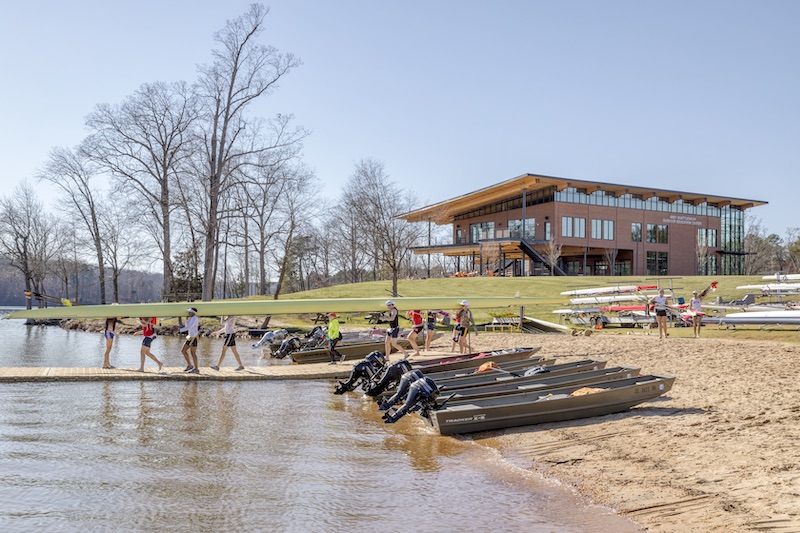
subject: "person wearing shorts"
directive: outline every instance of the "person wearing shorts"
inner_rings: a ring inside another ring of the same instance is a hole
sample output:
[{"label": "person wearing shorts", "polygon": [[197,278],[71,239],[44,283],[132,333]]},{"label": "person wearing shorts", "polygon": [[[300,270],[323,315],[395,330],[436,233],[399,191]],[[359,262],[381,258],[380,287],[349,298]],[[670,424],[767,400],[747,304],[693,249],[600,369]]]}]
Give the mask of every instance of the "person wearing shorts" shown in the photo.
[{"label": "person wearing shorts", "polygon": [[435,334],[436,320],[436,312],[428,311],[426,317],[426,329],[425,348],[426,352],[431,350],[431,345],[433,338]]},{"label": "person wearing shorts", "polygon": [[142,327],[141,332],[137,332],[133,334],[136,335],[141,334],[143,337],[142,345],[140,349],[140,366],[138,370],[140,372],[144,372],[145,358],[148,357],[157,363],[159,372],[163,368],[163,364],[151,351],[151,345],[156,336],[155,331],[155,326],[157,322],[157,317],[150,317],[146,318],[142,317],[139,320]]},{"label": "person wearing shorts", "polygon": [[664,292],[664,289],[659,289],[658,295],[654,296],[650,301],[654,306],[656,314],[656,319],[658,326],[659,334],[659,338],[665,338],[668,336],[667,329],[667,298]]},{"label": "person wearing shorts", "polygon": [[[453,344],[453,351],[455,351],[456,345],[458,345],[460,353],[467,353],[468,351],[467,337],[466,337],[470,324],[475,330],[475,325],[472,314],[469,308],[469,302],[466,300],[460,301],[461,309],[456,312],[456,325],[454,329]],[[475,333],[477,336],[477,329]]]},{"label": "person wearing shorts", "polygon": [[383,320],[388,321],[388,327],[386,332],[385,347],[385,356],[388,362],[392,347],[403,353],[404,357],[408,357],[408,352],[398,343],[399,331],[399,312],[391,299],[386,302],[387,314],[380,317]]},{"label": "person wearing shorts", "polygon": [[199,374],[199,370],[197,356],[197,348],[199,332],[199,320],[196,315],[197,309],[192,307],[188,309],[189,316],[185,326],[180,327],[179,332],[187,332],[187,338],[182,349],[182,353],[188,365],[184,371],[190,373]]},{"label": "person wearing shorts", "polygon": [[241,371],[245,368],[241,360],[236,347],[235,334],[235,316],[229,316],[225,317],[221,317],[220,321],[223,326],[221,329],[214,333],[214,336],[225,335],[221,354],[218,361],[217,365],[209,367],[212,369],[219,371],[228,350],[230,348],[238,364],[236,371]]},{"label": "person wearing shorts", "polygon": [[408,340],[411,347],[414,351],[413,355],[419,356],[420,354],[416,340],[419,334],[423,331],[424,327],[423,318],[420,310],[412,310],[407,313],[407,317],[412,321],[412,330],[408,336]]},{"label": "person wearing shorts", "polygon": [[116,332],[115,331],[118,319],[115,317],[105,319],[104,333],[103,334],[105,341],[106,348],[104,356],[102,368],[105,369],[114,369],[115,367],[110,364],[109,358],[111,349],[112,349],[114,340],[116,336]]}]

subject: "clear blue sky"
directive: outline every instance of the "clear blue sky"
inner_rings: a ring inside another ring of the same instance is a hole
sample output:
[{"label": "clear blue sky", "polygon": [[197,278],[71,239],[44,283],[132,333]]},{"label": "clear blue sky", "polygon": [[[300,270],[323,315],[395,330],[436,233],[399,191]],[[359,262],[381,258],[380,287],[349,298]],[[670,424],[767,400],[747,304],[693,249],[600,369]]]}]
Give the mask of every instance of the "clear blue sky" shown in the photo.
[{"label": "clear blue sky", "polygon": [[[299,56],[304,64],[284,80],[278,93],[258,105],[262,114],[291,113],[313,133],[305,145],[305,161],[316,170],[327,196],[335,196],[361,157],[381,159],[397,184],[415,190],[425,205],[529,172],[563,177],[659,187],[769,201],[769,205],[752,211],[770,231],[783,236],[787,227],[800,226],[797,214],[800,160],[800,30],[800,1],[502,1],[407,1],[403,2],[278,0],[264,3],[271,7],[262,41]],[[247,1],[171,0],[50,2],[3,2],[0,8],[2,64],[0,127],[0,183],[5,191],[41,167],[51,146],[75,146],[85,135],[83,119],[99,102],[118,103],[144,82],[194,80],[197,64],[210,61],[212,33],[247,9]]]}]

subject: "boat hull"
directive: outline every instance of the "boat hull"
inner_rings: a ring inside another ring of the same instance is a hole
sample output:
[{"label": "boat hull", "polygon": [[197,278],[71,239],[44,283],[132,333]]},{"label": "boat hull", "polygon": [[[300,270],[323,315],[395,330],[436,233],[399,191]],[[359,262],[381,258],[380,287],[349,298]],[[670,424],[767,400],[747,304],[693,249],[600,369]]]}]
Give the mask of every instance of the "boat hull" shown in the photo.
[{"label": "boat hull", "polygon": [[623,411],[641,403],[657,398],[670,390],[675,380],[673,376],[651,375],[594,384],[593,387],[607,389],[601,392],[577,396],[570,395],[583,386],[574,386],[552,390],[545,394],[534,392],[506,397],[481,399],[427,412],[427,418],[433,427],[443,435],[468,433],[551,422],[556,422],[605,415]]}]

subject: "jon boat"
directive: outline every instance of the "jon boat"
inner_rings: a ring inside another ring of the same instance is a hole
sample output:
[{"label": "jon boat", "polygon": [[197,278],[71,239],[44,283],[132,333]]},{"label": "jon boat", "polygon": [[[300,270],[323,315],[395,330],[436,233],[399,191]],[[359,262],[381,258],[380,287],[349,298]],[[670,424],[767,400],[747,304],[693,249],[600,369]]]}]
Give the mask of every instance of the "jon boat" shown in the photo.
[{"label": "jon boat", "polygon": [[467,373],[460,371],[460,375],[454,372],[444,373],[425,373],[425,375],[432,378],[440,388],[446,387],[461,388],[486,383],[496,383],[516,378],[512,373],[521,374],[533,366],[544,366],[548,371],[537,376],[542,377],[551,377],[578,372],[604,369],[608,361],[602,360],[583,360],[566,363],[554,364],[554,359],[550,362],[541,360],[530,366],[517,369],[511,369],[507,366],[501,366],[502,371],[492,370],[478,373],[474,371]]},{"label": "jon boat", "polygon": [[[373,351],[379,351],[383,353],[385,349],[385,339],[374,340],[362,340],[344,344],[338,344],[336,348],[341,354],[345,356],[345,360],[361,359]],[[302,364],[328,362],[330,358],[327,346],[317,348],[303,349],[288,354],[296,364]],[[409,349],[410,345],[407,339],[402,338],[397,340],[404,348]],[[438,331],[434,336],[434,340],[442,334]],[[424,337],[418,340],[418,345],[424,342]]]},{"label": "jon boat", "polygon": [[[589,389],[581,384],[547,391],[533,391],[515,395],[491,397],[453,405],[436,410],[429,410],[424,414],[429,423],[443,435],[477,432],[527,425],[570,420],[603,415],[624,411],[643,402],[657,398],[670,390],[675,380],[675,376],[659,375],[647,375],[632,378],[592,384]],[[588,389],[588,394],[581,394],[578,389]]]},{"label": "jon boat", "polygon": [[[604,369],[567,374],[551,377],[547,374],[512,379],[496,383],[489,383],[456,389],[452,389],[444,387],[439,388],[440,397],[449,398],[446,405],[448,407],[478,399],[519,394],[535,391],[540,392],[546,390],[562,388],[567,386],[580,385],[585,386],[590,384],[637,377],[640,371],[640,367],[612,367]],[[454,392],[455,396],[449,397]]]},{"label": "jon boat", "polygon": [[516,348],[486,352],[473,353],[425,360],[408,360],[411,364],[412,368],[421,370],[426,375],[430,373],[465,369],[470,368],[476,368],[484,363],[491,362],[499,363],[503,362],[525,360],[534,358],[536,353],[541,349],[541,345],[536,347]]}]

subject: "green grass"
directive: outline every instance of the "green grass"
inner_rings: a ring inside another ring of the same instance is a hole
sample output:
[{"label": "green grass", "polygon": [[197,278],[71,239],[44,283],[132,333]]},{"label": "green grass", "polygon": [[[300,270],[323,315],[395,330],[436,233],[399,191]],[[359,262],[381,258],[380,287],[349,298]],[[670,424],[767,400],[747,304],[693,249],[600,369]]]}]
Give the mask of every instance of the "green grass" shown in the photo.
[{"label": "green grass", "polygon": [[[398,284],[399,296],[407,297],[420,296],[453,296],[455,310],[461,298],[472,296],[514,296],[518,291],[521,296],[537,298],[537,304],[525,308],[526,315],[545,320],[557,322],[559,318],[551,312],[555,309],[568,306],[569,298],[559,294],[564,291],[583,288],[618,285],[639,285],[656,284],[657,280],[647,277],[496,277],[452,278],[417,280],[400,280]],[[713,281],[718,281],[718,290],[707,295],[705,302],[712,303],[718,296],[724,301],[741,298],[745,292],[735,288],[740,285],[764,283],[759,276],[687,276],[673,279],[662,279],[662,287],[672,288],[676,297],[690,298],[692,290],[702,290]],[[284,298],[344,298],[391,297],[391,281],[379,281],[336,286],[284,295]],[[756,327],[739,328],[735,330],[718,330],[715,326],[703,327],[703,335],[707,337],[726,337],[780,340],[799,342],[800,338],[796,330],[761,331]],[[472,309],[477,323],[489,322],[493,315],[519,312],[514,309]],[[308,317],[286,317],[286,322],[299,325],[308,325]],[[623,334],[642,331],[641,329],[607,328],[604,332]],[[691,328],[672,328],[676,337],[691,336]],[[347,321],[352,324],[366,323],[359,317],[353,314]]]}]

